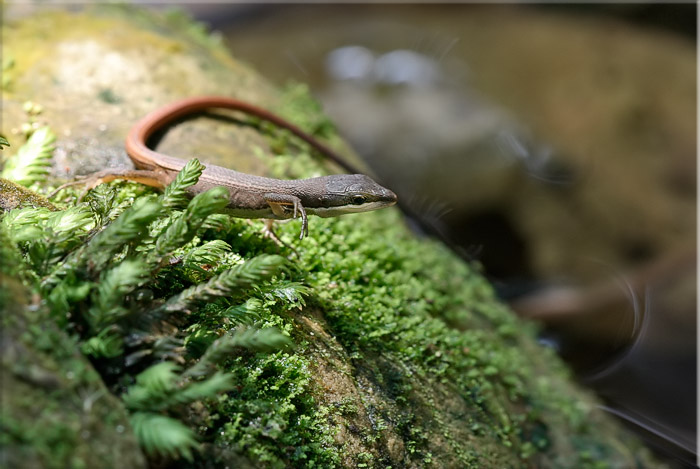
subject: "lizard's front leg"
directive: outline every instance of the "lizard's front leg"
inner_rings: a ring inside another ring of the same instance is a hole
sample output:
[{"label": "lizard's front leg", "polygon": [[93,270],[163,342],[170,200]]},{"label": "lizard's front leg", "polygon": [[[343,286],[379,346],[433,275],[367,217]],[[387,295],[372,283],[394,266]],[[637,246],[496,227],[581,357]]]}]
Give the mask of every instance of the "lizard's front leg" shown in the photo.
[{"label": "lizard's front leg", "polygon": [[308,221],[306,212],[299,198],[293,195],[288,194],[266,193],[263,196],[265,200],[269,205],[273,213],[277,216],[285,219],[288,212],[284,209],[292,205],[293,209],[293,218],[297,218],[297,213],[301,214],[302,222],[302,229],[300,235],[301,240],[304,236],[308,235]]}]

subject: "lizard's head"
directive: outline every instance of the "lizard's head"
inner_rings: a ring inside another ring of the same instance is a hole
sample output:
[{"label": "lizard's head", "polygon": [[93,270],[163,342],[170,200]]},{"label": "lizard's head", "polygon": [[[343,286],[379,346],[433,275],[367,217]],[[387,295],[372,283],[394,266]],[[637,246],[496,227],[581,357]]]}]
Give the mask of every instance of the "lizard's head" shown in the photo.
[{"label": "lizard's head", "polygon": [[336,175],[324,177],[325,181],[325,190],[318,206],[312,209],[306,209],[320,217],[330,217],[350,213],[371,211],[391,206],[397,202],[397,197],[392,191],[381,186],[366,175],[358,174]]}]

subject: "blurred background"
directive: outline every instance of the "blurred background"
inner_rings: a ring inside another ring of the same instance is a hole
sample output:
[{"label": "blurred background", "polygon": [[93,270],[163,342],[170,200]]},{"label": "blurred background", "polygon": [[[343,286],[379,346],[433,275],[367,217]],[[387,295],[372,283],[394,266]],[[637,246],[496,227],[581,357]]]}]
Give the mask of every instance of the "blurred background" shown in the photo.
[{"label": "blurred background", "polygon": [[[556,349],[575,369],[581,382],[599,393],[608,411],[633,428],[674,467],[694,466],[697,440],[696,111],[696,57],[697,13],[695,4],[539,5],[346,5],[191,4],[177,5],[219,33],[236,58],[250,64],[275,84],[306,83],[344,136],[382,182],[398,194],[410,225],[421,235],[438,237],[466,260],[479,262],[502,296],[520,315],[542,322],[541,342]],[[36,5],[7,5],[7,18],[53,6],[48,2]]]}]

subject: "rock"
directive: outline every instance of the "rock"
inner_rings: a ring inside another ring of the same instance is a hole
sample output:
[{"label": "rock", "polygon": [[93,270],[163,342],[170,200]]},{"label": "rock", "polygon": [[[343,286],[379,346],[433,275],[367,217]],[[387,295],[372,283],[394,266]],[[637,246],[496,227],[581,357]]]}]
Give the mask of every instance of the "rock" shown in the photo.
[{"label": "rock", "polygon": [[[2,315],[2,333],[0,337],[1,367],[3,440],[0,456],[6,467],[24,468],[39,467],[62,467],[139,468],[146,467],[146,462],[130,429],[126,412],[120,400],[109,391],[86,357],[78,352],[75,341],[59,328],[45,307],[36,303],[40,298],[30,298],[24,287],[15,279],[9,276],[7,263],[0,271],[0,311]],[[0,255],[0,262],[6,263],[8,258]]]},{"label": "rock", "polygon": [[[296,262],[310,291],[305,304],[266,319],[291,334],[296,350],[230,359],[225,369],[235,376],[237,387],[213,402],[190,407],[189,420],[205,442],[194,464],[198,467],[234,466],[265,467],[485,467],[585,467],[601,460],[613,467],[658,467],[646,450],[599,409],[595,400],[572,382],[566,369],[552,352],[537,345],[533,326],[520,321],[499,301],[476,267],[467,265],[433,241],[415,239],[394,209],[360,215],[312,221],[310,236],[297,246]],[[6,52],[15,62],[4,90],[3,125],[21,126],[21,104],[28,99],[43,105],[42,118],[59,134],[55,175],[67,175],[127,162],[121,142],[129,126],[144,113],[175,98],[206,93],[233,95],[274,109],[296,92],[281,94],[234,59],[190,22],[133,9],[110,8],[71,14],[58,12],[28,18],[4,28]],[[27,433],[15,432],[6,445],[7,454],[62,454],[65,459],[100,456],[104,468],[120,453],[124,467],[137,467],[144,462],[134,447],[130,430],[105,421],[124,432],[97,431],[88,435],[69,423],[79,420],[84,408],[65,408],[58,395],[37,404],[47,420],[39,434],[61,436],[48,442],[22,439]],[[236,169],[264,174],[273,171],[276,160],[267,157],[270,145],[259,130],[225,121],[212,128],[211,123],[197,120],[171,131],[158,149],[176,156],[200,156],[223,165],[235,163]],[[226,240],[244,253],[272,249],[252,236],[238,238],[236,233]],[[48,386],[61,385],[55,372],[32,374],[30,364],[12,372]],[[299,113],[291,120],[324,124],[319,112]],[[114,395],[106,394],[103,401],[120,416],[124,411]],[[31,318],[28,308],[14,307],[20,325]],[[48,360],[57,360],[71,349],[44,350]],[[25,342],[27,357],[39,352],[40,343]],[[276,146],[293,155],[296,146],[285,140]],[[0,289],[7,299],[17,288],[4,282]],[[21,391],[8,387],[9,399],[19,401]],[[319,165],[298,172],[305,174],[325,171]],[[37,459],[16,460],[27,468]],[[302,109],[313,109],[304,96]],[[3,131],[16,142],[20,136]],[[124,390],[111,385],[115,395]]]}]

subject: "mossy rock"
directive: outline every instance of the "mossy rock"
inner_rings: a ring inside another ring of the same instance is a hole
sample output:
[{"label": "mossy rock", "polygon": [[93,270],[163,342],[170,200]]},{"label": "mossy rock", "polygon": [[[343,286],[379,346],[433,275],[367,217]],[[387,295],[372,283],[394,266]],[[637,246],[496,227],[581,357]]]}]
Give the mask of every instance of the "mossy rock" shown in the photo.
[{"label": "mossy rock", "polygon": [[[601,410],[594,398],[574,383],[567,369],[550,350],[537,345],[535,327],[516,318],[498,299],[475,265],[467,265],[438,243],[413,236],[396,209],[331,219],[311,219],[309,237],[299,243],[297,221],[280,226],[278,233],[296,249],[283,251],[296,265],[309,294],[294,308],[280,308],[260,321],[286,332],[297,346],[291,351],[231,357],[224,367],[237,379],[238,387],[215,401],[192,407],[190,419],[204,441],[193,464],[197,467],[476,467],[658,467],[645,448]],[[198,27],[176,15],[158,16],[136,9],[109,8],[74,14],[54,13],[27,18],[4,28],[5,57],[14,61],[4,85],[3,124],[19,128],[24,119],[21,104],[30,99],[45,108],[39,118],[58,133],[55,177],[128,162],[121,143],[130,125],[144,113],[177,98],[203,93],[235,96],[281,112],[310,131],[343,146],[302,86],[279,92],[246,67],[236,62]],[[244,171],[299,177],[327,172],[317,160],[267,126],[232,125],[231,119],[197,119],[168,133],[159,149],[178,157],[195,156]],[[16,463],[27,468],[50,453],[95,468],[83,455],[101,455],[103,463],[135,468],[143,463],[130,431],[119,416],[102,420],[107,428],[85,437],[72,423],[83,411],[64,406],[59,395],[44,395],[35,406],[43,410],[42,428],[7,433],[3,442],[6,454],[39,454]],[[281,249],[259,236],[256,228],[241,223],[224,239],[238,252],[248,255]],[[62,338],[50,350],[24,343],[30,357],[42,352],[48,361],[74,355],[75,343]],[[117,416],[125,414],[119,400],[110,394],[103,399]],[[13,308],[20,324],[34,322],[28,308]],[[8,402],[23,402],[24,392],[9,386]],[[4,364],[4,372],[16,378],[27,372]],[[3,128],[14,147],[21,136]],[[7,297],[15,287],[5,282],[0,287]],[[62,438],[29,438],[25,435],[57,435]],[[61,334],[49,324],[50,338]],[[111,446],[118,454],[99,451]],[[272,157],[271,147],[284,156]]]},{"label": "mossy rock", "polygon": [[28,468],[89,468],[93,467],[114,468],[126,467],[135,468],[146,467],[146,462],[129,428],[126,412],[118,398],[111,394],[89,362],[78,350],[75,342],[54,324],[45,308],[37,304],[24,303],[23,299],[30,297],[20,283],[6,274],[0,270],[0,304],[2,335],[0,350],[2,354],[2,447],[0,457],[7,467]]}]

